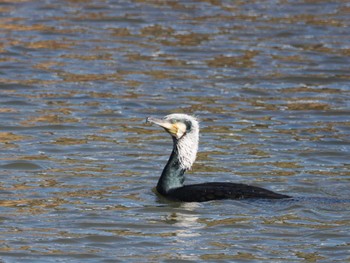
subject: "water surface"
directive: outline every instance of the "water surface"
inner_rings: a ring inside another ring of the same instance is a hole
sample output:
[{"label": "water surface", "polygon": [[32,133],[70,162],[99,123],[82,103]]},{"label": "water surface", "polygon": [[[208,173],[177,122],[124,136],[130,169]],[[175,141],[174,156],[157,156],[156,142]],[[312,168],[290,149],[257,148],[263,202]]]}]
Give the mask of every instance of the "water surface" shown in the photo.
[{"label": "water surface", "polygon": [[[0,5],[0,143],[2,150],[0,154],[1,181],[0,186],[0,261],[9,262],[287,262],[349,262],[350,228],[350,163],[350,104],[350,29],[349,4],[345,1],[188,1],[25,1],[3,1]],[[156,196],[152,190],[171,151],[171,138],[161,130],[144,123],[149,115],[158,117],[175,112],[194,114],[201,120],[200,152],[192,171],[187,174],[187,183],[211,181],[227,181],[253,184],[296,197],[287,201],[219,201],[185,204],[169,202]]]}]

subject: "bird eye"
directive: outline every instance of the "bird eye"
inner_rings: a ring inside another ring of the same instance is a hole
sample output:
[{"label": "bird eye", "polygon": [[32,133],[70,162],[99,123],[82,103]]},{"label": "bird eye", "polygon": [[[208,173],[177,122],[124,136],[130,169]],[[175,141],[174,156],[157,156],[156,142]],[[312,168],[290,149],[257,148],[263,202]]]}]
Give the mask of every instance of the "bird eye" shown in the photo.
[{"label": "bird eye", "polygon": [[191,130],[192,127],[191,122],[186,121],[185,123],[186,127],[187,130]]}]

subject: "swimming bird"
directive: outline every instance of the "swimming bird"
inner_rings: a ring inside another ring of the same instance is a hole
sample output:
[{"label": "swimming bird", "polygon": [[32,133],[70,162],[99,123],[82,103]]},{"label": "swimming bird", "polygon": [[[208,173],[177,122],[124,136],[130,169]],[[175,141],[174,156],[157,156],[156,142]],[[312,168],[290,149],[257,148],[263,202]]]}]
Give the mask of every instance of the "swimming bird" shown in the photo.
[{"label": "swimming bird", "polygon": [[243,184],[224,182],[211,182],[198,184],[184,185],[185,178],[184,173],[191,168],[196,159],[198,149],[199,137],[199,122],[195,117],[185,114],[170,114],[161,119],[150,117],[146,118],[146,122],[158,125],[163,128],[172,136],[173,142],[173,149],[169,159],[158,181],[156,189],[159,194],[169,199],[184,202],[202,202],[214,200],[227,199],[261,198],[268,199],[276,199],[289,198],[289,196],[273,192],[264,188]]}]

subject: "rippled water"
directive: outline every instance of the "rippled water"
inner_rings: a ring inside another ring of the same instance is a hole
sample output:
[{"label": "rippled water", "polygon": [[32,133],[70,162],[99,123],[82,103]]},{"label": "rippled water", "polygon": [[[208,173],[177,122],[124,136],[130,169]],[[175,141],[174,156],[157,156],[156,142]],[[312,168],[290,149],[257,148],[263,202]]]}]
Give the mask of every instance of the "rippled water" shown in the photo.
[{"label": "rippled water", "polygon": [[[350,152],[350,4],[346,1],[142,1],[43,1],[17,0],[0,3],[0,159],[1,174],[0,193],[0,262],[179,262],[183,261],[258,262],[345,262],[350,260],[350,166],[349,162]],[[196,164],[187,176],[187,182],[226,181],[248,183],[297,197],[287,201],[216,201],[205,203],[174,203],[158,198],[152,190],[171,151],[172,141],[163,131],[144,123],[146,116],[161,116],[175,112],[195,113],[201,120],[201,145]]]}]

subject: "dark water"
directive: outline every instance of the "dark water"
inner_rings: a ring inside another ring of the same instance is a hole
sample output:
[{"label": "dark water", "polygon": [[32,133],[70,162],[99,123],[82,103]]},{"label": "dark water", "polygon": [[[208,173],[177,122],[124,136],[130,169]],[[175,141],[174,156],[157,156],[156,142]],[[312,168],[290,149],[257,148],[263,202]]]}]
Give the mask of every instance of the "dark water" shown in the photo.
[{"label": "dark water", "polygon": [[[321,262],[350,262],[350,87],[350,6],[348,1],[127,1],[34,1],[19,0],[0,2],[0,165],[1,169],[0,194],[0,262]],[[181,204],[159,199],[152,191],[171,150],[171,139],[162,131],[144,123],[146,116],[161,116],[176,112],[195,114],[201,119],[201,145],[196,164],[187,176],[187,182],[224,181],[248,183],[298,197],[288,201],[221,201]]]}]

